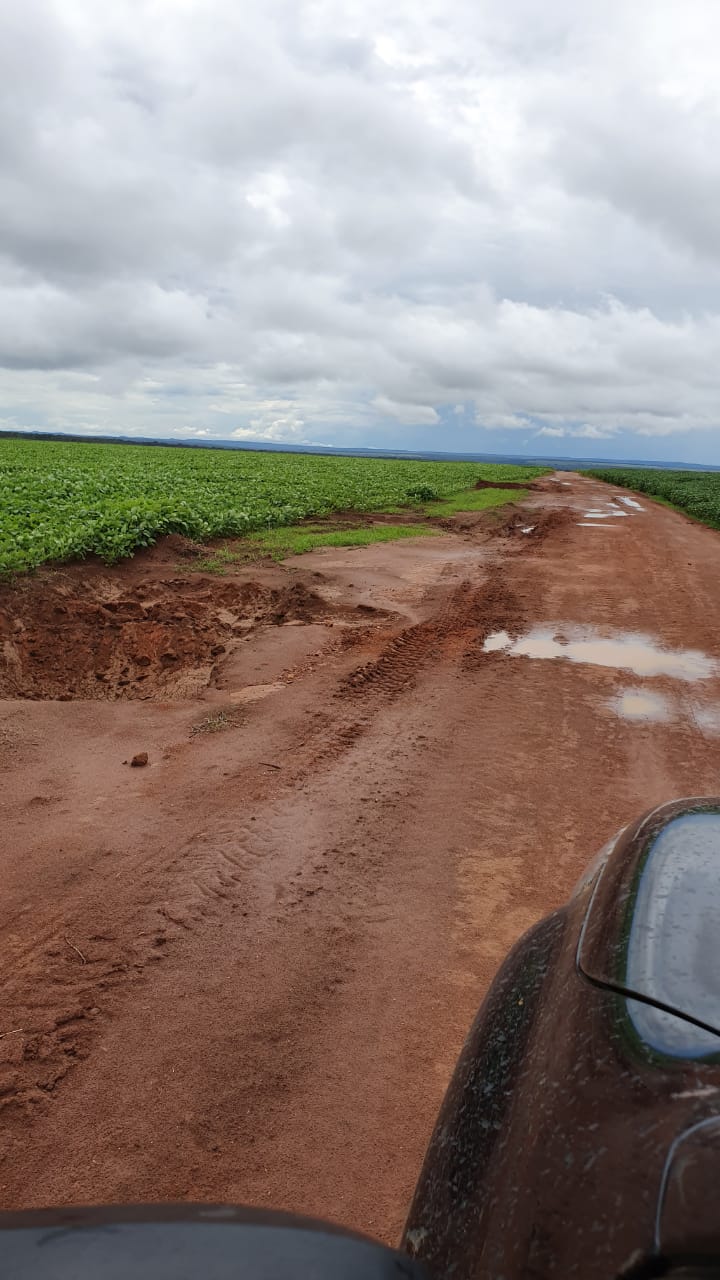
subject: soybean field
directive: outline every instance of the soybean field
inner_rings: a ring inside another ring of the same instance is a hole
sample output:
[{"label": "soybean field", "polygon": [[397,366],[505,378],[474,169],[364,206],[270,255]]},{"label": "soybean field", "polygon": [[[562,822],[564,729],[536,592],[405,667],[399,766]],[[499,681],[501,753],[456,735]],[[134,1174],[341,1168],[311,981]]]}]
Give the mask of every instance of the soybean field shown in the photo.
[{"label": "soybean field", "polygon": [[94,554],[113,564],[168,533],[179,533],[200,542],[219,536],[236,536],[342,510],[375,511],[450,496],[474,485],[479,480],[523,482],[544,473],[542,467],[366,458],[28,440],[0,438],[0,574],[22,573],[46,562],[62,562]]}]

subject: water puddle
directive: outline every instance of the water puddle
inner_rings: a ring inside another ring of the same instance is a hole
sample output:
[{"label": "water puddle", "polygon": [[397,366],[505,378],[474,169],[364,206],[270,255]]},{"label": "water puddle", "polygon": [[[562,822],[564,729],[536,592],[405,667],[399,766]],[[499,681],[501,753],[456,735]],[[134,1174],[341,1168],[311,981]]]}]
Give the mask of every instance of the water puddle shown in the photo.
[{"label": "water puddle", "polygon": [[654,722],[663,722],[674,718],[674,712],[669,700],[661,695],[638,689],[624,691],[610,701],[611,708],[622,718],[629,721]]},{"label": "water puddle", "polygon": [[642,505],[632,498],[623,496],[619,500],[628,506],[635,510],[642,512],[646,510]]},{"label": "water puddle", "polygon": [[521,532],[526,535],[531,533],[535,530],[536,526],[534,525],[532,526],[522,527]]},{"label": "water puddle", "polygon": [[695,723],[703,732],[709,736],[720,736],[720,707],[716,704],[701,706],[694,706],[691,711],[692,717]]},{"label": "water puddle", "polygon": [[613,524],[607,525],[602,525],[594,522],[586,521],[578,522],[578,527],[601,529],[607,529],[616,528],[619,526]]},{"label": "water puddle", "polygon": [[642,688],[629,688],[610,698],[606,706],[624,721],[639,723],[683,721],[691,728],[709,737],[720,737],[720,704],[689,702],[686,698],[649,692]]},{"label": "water puddle", "polygon": [[482,649],[487,653],[502,652],[512,656],[521,656],[539,659],[565,659],[571,662],[631,671],[640,676],[669,676],[676,679],[691,681],[710,678],[720,670],[720,663],[698,650],[664,650],[654,643],[650,637],[633,633],[620,633],[610,637],[602,637],[590,628],[573,627],[569,628],[536,627],[523,637],[513,638],[505,631],[495,632],[486,638]]},{"label": "water puddle", "polygon": [[512,639],[506,631],[501,631],[490,634],[485,640],[483,646],[483,651],[488,653],[504,651],[508,651],[513,643]]},{"label": "water puddle", "polygon": [[629,513],[618,509],[609,512],[594,510],[587,511],[583,513],[583,518],[595,520],[604,519],[613,519],[617,517],[627,517]]}]

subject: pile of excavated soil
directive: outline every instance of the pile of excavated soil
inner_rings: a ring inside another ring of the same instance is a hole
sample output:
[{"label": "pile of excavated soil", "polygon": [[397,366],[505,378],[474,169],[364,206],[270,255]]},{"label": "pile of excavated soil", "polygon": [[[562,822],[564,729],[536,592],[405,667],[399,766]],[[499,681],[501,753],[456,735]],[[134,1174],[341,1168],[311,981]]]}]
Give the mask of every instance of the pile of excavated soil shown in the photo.
[{"label": "pile of excavated soil", "polygon": [[463,535],[480,533],[483,537],[522,537],[531,547],[542,541],[548,534],[561,529],[572,520],[572,513],[565,509],[526,508],[519,510],[514,504],[485,510],[458,513],[452,517],[438,518],[434,521],[438,526],[454,533]]},{"label": "pile of excavated soil", "polygon": [[[239,566],[220,579],[192,569],[204,548],[174,534],[111,570],[96,560],[40,573],[0,588],[0,697],[39,699],[181,699],[194,697],[213,683],[218,666],[254,626],[307,623],[339,615],[360,624],[365,609],[334,605],[316,590],[317,575],[302,576],[275,564],[256,562]],[[432,522],[462,535],[524,536],[529,523],[536,542],[568,515],[559,511],[520,512],[514,506],[496,513],[476,512]],[[417,512],[407,516],[416,522]]]},{"label": "pile of excavated soil", "polygon": [[60,573],[5,589],[0,600],[0,693],[1,697],[69,700],[77,698],[190,698],[211,683],[218,662],[253,626],[316,621],[338,611],[301,580],[288,582],[279,575],[276,586],[254,580],[214,579],[199,575],[126,583],[120,575],[111,571],[84,579],[76,573]]}]

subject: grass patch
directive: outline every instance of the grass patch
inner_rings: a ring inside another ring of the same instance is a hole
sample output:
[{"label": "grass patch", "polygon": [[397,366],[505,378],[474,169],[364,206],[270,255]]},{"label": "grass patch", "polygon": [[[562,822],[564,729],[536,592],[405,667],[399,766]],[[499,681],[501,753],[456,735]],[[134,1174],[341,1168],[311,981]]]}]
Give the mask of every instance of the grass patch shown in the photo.
[{"label": "grass patch", "polygon": [[485,489],[474,489],[458,493],[447,499],[423,504],[422,509],[427,516],[447,516],[461,513],[482,511],[528,497],[528,490],[516,489],[511,490],[487,488]]},{"label": "grass patch", "polygon": [[[377,524],[339,529],[329,529],[327,524],[310,520],[299,525],[283,526],[253,533],[242,543],[232,548],[226,545],[215,549],[211,555],[182,567],[185,572],[203,572],[223,575],[238,563],[266,556],[279,560],[323,547],[357,547],[409,538],[438,536],[440,530],[419,522],[415,524]],[[447,499],[415,504],[410,509],[419,516],[434,517],[452,516],[459,513],[489,510],[526,497],[529,491],[521,489],[511,490],[488,488],[465,490]],[[406,506],[392,509],[393,513],[409,512]]]},{"label": "grass patch", "polygon": [[230,565],[236,562],[236,553],[226,546],[215,549],[211,556],[197,560],[187,567],[189,572],[203,572],[221,575],[225,573]]},{"label": "grass patch", "polygon": [[320,526],[301,526],[273,529],[254,536],[252,542],[259,552],[278,560],[294,555],[299,555],[320,547],[343,547],[362,546],[413,537],[437,536],[438,530],[422,525],[392,525],[385,524],[344,530],[327,531]]},{"label": "grass patch", "polygon": [[234,709],[224,709],[209,714],[205,719],[193,725],[190,730],[191,736],[217,733],[237,726],[240,722],[240,713]]}]

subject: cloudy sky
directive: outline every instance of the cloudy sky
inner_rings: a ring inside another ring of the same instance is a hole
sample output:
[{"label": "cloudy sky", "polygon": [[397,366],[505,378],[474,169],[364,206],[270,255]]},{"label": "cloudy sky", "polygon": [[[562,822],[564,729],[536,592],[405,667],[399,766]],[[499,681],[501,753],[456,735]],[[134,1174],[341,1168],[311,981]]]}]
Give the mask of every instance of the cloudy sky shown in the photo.
[{"label": "cloudy sky", "polygon": [[207,0],[4,0],[0,8],[0,424],[143,435],[720,462],[720,6],[713,0]]}]

